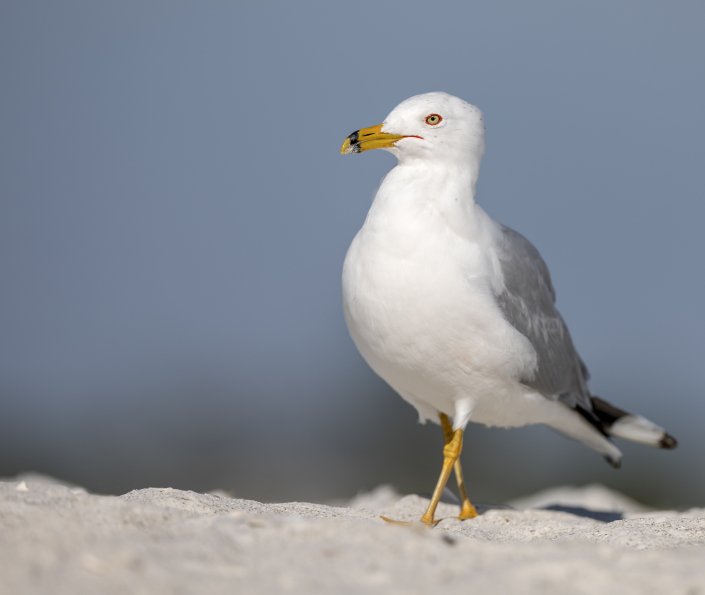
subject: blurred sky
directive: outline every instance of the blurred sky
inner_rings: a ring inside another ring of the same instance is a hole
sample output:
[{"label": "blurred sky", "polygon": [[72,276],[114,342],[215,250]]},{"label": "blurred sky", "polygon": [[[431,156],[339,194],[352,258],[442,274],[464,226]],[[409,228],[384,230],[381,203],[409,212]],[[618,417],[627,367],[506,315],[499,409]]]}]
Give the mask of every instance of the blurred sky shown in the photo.
[{"label": "blurred sky", "polygon": [[338,148],[351,131],[380,123],[399,101],[417,93],[445,90],[479,106],[485,113],[487,142],[477,199],[492,216],[521,232],[537,246],[551,269],[561,311],[589,368],[595,394],[662,424],[682,442],[678,451],[662,452],[620,442],[626,454],[622,471],[614,472],[595,454],[542,428],[507,431],[470,426],[464,456],[473,495],[494,502],[557,483],[602,482],[654,503],[688,505],[705,503],[702,420],[705,416],[703,305],[705,237],[703,230],[705,4],[698,2],[452,2],[260,3],[127,0],[112,3],[26,0],[0,6],[0,475],[32,469],[68,478],[94,490],[118,493],[137,487],[226,488],[240,496],[263,499],[319,499],[348,496],[386,480],[407,491],[431,491],[440,468],[442,438],[437,426],[416,426],[416,414],[366,367],[349,338],[342,315],[340,277],[345,250],[363,221],[374,190],[395,159],[382,151],[342,158]]}]

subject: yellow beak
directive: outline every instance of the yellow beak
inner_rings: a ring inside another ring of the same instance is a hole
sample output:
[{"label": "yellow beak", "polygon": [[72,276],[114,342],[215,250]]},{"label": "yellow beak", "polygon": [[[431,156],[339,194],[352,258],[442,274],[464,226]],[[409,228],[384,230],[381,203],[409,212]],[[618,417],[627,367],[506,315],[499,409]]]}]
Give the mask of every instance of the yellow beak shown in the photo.
[{"label": "yellow beak", "polygon": [[372,149],[388,147],[393,146],[395,142],[406,136],[381,132],[382,124],[376,126],[358,130],[346,138],[341,148],[341,154],[358,153]]}]

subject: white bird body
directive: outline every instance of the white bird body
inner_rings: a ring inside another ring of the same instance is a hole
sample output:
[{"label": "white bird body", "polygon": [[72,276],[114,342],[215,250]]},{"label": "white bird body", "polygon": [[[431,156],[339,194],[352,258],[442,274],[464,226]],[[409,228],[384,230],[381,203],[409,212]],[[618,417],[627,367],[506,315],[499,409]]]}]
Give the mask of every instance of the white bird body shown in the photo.
[{"label": "white bird body", "polygon": [[447,175],[440,163],[429,169],[400,164],[384,179],[364,224],[349,249],[343,269],[344,313],[354,342],[369,365],[419,411],[422,418],[436,419],[439,411],[456,418],[456,427],[464,427],[469,419],[490,425],[515,426],[527,424],[522,405],[532,391],[515,380],[536,366],[536,356],[531,343],[505,320],[493,297],[503,282],[495,248],[501,229],[473,200],[473,185],[467,176],[448,176],[453,183],[438,185]]},{"label": "white bird body", "polygon": [[353,340],[367,363],[425,418],[437,421],[440,413],[453,418],[453,430],[463,430],[469,421],[506,427],[543,423],[605,455],[615,465],[622,456],[608,434],[670,449],[676,442],[653,423],[618,409],[591,395],[587,386],[587,370],[573,347],[568,330],[553,304],[555,297],[546,265],[530,242],[490,218],[475,201],[475,190],[484,149],[484,123],[479,109],[445,93],[431,93],[410,98],[395,108],[382,125],[352,133],[341,152],[356,152],[382,147],[396,155],[400,163],[383,179],[363,226],[349,248],[343,268],[343,294],[345,318]]}]

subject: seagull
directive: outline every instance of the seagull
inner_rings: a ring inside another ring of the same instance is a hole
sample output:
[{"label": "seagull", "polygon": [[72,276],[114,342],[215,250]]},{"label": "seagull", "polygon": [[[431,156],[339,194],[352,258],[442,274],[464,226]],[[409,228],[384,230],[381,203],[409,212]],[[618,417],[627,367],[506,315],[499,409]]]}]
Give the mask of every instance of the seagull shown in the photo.
[{"label": "seagull", "polygon": [[555,294],[548,268],[537,250],[525,237],[489,217],[476,202],[476,186],[485,145],[485,129],[481,110],[459,98],[439,91],[411,97],[397,106],[380,125],[355,131],[342,143],[342,155],[382,148],[395,156],[399,162],[383,179],[364,223],[349,247],[344,263],[342,280],[344,312],[350,335],[365,361],[405,400],[417,409],[421,423],[429,419],[441,425],[445,440],[442,472],[421,522],[433,526],[437,504],[454,469],[461,499],[461,521],[478,516],[468,497],[460,464],[464,430],[469,422],[508,428],[541,423],[601,454],[617,468],[623,455],[610,438],[615,437],[670,450],[678,443],[659,426],[641,416],[631,414],[593,395],[588,386],[589,372],[574,347],[568,328],[555,306]]}]

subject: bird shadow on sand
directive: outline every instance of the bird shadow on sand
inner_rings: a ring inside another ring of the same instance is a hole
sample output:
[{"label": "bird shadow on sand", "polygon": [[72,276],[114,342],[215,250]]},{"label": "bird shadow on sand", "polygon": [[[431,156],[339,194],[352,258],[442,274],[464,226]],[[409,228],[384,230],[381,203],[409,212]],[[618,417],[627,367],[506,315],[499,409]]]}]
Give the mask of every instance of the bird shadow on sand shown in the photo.
[{"label": "bird shadow on sand", "polygon": [[595,511],[580,507],[576,507],[559,505],[551,505],[540,508],[543,510],[547,510],[563,512],[608,523],[625,519],[624,516],[621,512],[603,511]]}]

